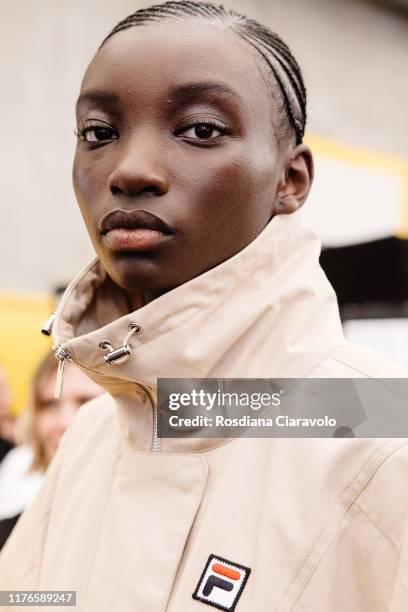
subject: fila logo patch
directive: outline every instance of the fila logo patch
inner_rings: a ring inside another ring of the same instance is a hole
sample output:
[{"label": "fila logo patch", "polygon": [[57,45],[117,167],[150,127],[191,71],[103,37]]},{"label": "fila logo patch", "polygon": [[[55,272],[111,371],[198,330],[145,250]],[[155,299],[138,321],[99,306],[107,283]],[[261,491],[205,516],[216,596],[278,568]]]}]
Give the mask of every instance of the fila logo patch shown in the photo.
[{"label": "fila logo patch", "polygon": [[235,610],[236,605],[248,579],[251,569],[218,556],[211,554],[208,559],[206,566],[201,576],[196,589],[192,596],[196,599],[214,607],[230,612]]}]

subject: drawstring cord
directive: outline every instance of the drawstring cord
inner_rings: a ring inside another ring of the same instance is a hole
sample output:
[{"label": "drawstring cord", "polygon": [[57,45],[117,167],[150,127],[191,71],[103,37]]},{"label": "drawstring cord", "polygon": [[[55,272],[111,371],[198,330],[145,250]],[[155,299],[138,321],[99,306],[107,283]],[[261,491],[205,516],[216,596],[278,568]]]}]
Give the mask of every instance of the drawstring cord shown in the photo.
[{"label": "drawstring cord", "polygon": [[131,337],[135,334],[140,333],[142,329],[141,325],[132,322],[129,326],[129,330],[124,340],[123,345],[116,349],[115,350],[109,340],[102,340],[99,345],[100,349],[106,353],[104,357],[105,362],[111,365],[118,364],[123,362],[127,360],[131,353],[131,347],[128,343]]}]

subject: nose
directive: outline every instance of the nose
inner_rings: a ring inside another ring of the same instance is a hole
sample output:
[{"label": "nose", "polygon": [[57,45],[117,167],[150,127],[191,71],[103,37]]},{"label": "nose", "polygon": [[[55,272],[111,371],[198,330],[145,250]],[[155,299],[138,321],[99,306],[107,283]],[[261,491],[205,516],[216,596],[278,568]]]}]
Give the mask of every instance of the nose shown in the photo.
[{"label": "nose", "polygon": [[129,197],[134,197],[142,195],[157,196],[165,195],[169,188],[168,176],[164,168],[164,156],[162,143],[149,132],[145,131],[139,132],[123,144],[118,142],[118,156],[116,164],[108,179],[108,186],[113,196],[125,195]]},{"label": "nose", "polygon": [[66,401],[62,400],[60,403],[58,417],[59,415],[58,422],[58,426],[62,434],[66,429],[67,429],[74,417],[78,409],[78,407],[75,402],[68,399]]}]

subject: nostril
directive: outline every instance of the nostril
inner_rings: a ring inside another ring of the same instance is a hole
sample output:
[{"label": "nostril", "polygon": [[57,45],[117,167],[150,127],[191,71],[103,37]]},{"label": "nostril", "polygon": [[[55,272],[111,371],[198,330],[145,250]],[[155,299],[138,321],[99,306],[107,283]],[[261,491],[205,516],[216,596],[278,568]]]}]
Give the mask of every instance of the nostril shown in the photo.
[{"label": "nostril", "polygon": [[129,196],[149,195],[154,196],[161,195],[161,191],[157,186],[152,184],[153,185],[147,185],[143,187],[136,187],[132,186],[123,189],[115,185],[110,186],[111,195],[116,196],[121,194],[125,194]]},{"label": "nostril", "polygon": [[120,189],[120,188],[114,185],[112,186],[111,186],[110,190],[112,194],[113,195],[117,195],[124,192]]},{"label": "nostril", "polygon": [[160,190],[154,185],[149,185],[140,190],[138,194],[150,195],[154,195],[155,196],[160,195]]}]

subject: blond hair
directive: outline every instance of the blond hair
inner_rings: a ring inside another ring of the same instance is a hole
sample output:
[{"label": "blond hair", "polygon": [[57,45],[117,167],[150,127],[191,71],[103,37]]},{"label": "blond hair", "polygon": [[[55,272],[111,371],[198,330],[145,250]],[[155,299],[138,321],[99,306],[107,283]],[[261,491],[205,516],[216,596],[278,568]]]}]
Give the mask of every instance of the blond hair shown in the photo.
[{"label": "blond hair", "polygon": [[33,461],[28,471],[30,472],[38,470],[43,472],[48,467],[49,461],[47,458],[44,446],[37,431],[36,422],[37,413],[42,409],[42,388],[46,379],[57,371],[58,362],[52,350],[43,357],[37,368],[32,379],[29,401],[27,405],[18,418],[16,426],[16,439],[18,443],[29,445],[33,450]]}]

